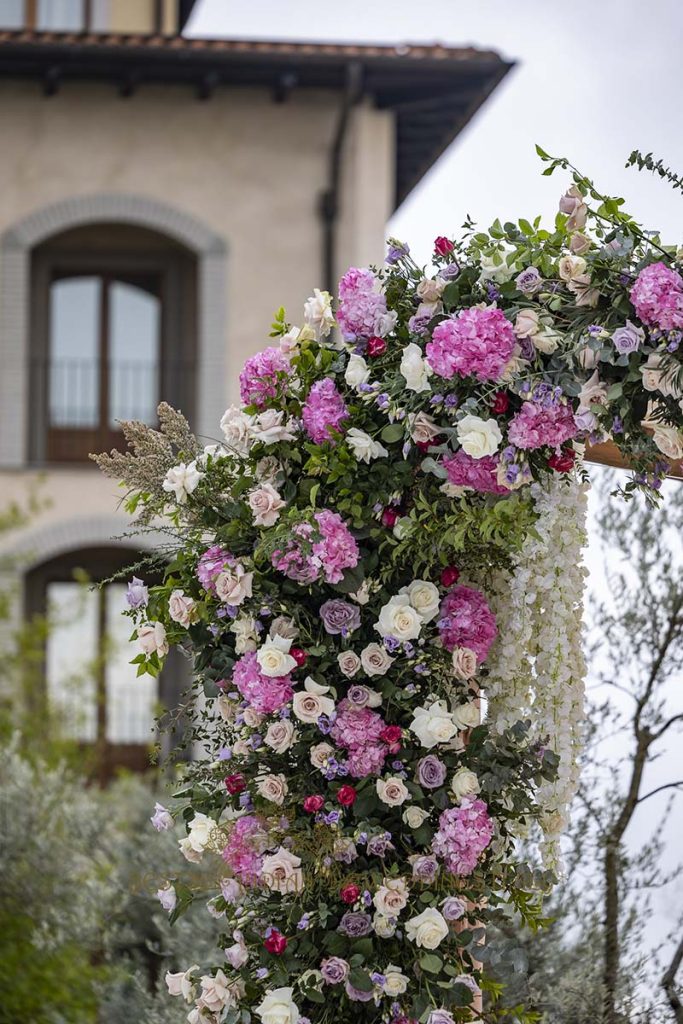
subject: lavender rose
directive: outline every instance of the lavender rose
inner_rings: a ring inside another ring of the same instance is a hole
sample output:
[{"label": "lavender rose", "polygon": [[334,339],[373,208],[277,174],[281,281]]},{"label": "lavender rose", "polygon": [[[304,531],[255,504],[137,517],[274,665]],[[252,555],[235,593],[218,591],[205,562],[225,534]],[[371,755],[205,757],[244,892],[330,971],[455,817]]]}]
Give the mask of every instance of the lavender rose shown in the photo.
[{"label": "lavender rose", "polygon": [[373,990],[366,991],[358,989],[351,985],[348,980],[345,984],[345,990],[348,998],[352,1001],[368,1002],[374,998],[374,994]]},{"label": "lavender rose", "polygon": [[446,766],[437,756],[431,754],[424,757],[418,762],[417,769],[417,779],[422,786],[428,789],[435,789],[439,787],[444,783],[447,771]]},{"label": "lavender rose", "polygon": [[372,924],[370,916],[366,913],[353,911],[347,911],[343,916],[337,930],[342,934],[352,938],[361,938],[369,935],[372,930]]},{"label": "lavender rose", "polygon": [[391,839],[391,833],[385,832],[372,837],[367,844],[367,850],[368,854],[380,857],[385,857],[387,852],[394,849]]},{"label": "lavender rose", "polygon": [[515,283],[519,291],[528,296],[535,294],[542,287],[542,278],[536,267],[529,267],[520,273],[515,279]]},{"label": "lavender rose", "polygon": [[324,603],[319,610],[326,632],[331,635],[339,635],[346,636],[360,627],[360,611],[358,607],[340,599],[333,599]]},{"label": "lavender rose", "polygon": [[427,1020],[427,1024],[454,1024],[454,1019],[450,1012],[442,1008],[438,1008],[431,1011]]},{"label": "lavender rose", "polygon": [[466,905],[464,901],[458,897],[448,897],[442,902],[441,912],[443,917],[448,921],[454,921],[460,919],[466,913]]},{"label": "lavender rose", "polygon": [[147,605],[149,596],[147,587],[142,580],[134,576],[128,584],[126,596],[126,600],[130,609],[138,609]]},{"label": "lavender rose", "polygon": [[645,334],[643,330],[635,325],[631,321],[627,321],[625,326],[618,328],[612,336],[612,341],[616,350],[622,355],[629,354],[638,350],[645,340]]},{"label": "lavender rose", "polygon": [[439,868],[438,862],[434,856],[422,855],[418,855],[411,858],[413,878],[425,883],[431,883],[437,875]]},{"label": "lavender rose", "polygon": [[320,969],[324,982],[331,985],[335,985],[340,984],[345,981],[349,973],[350,968],[348,963],[344,959],[333,956],[322,961],[320,965]]}]

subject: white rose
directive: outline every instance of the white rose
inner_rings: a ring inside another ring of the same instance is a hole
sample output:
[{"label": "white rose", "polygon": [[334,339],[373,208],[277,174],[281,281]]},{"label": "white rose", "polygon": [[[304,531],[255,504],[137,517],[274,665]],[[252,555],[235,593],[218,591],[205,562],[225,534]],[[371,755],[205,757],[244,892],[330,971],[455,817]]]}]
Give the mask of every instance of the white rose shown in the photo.
[{"label": "white rose", "polygon": [[506,253],[498,253],[497,258],[498,262],[491,256],[480,256],[480,280],[485,281],[494,281],[497,283],[505,283],[518,273],[519,269],[515,264],[508,265],[506,261]]},{"label": "white rose", "polygon": [[262,878],[270,890],[279,892],[284,895],[302,891],[303,885],[303,876],[301,868],[301,859],[280,845],[275,853],[264,857],[262,865]]},{"label": "white rose", "polygon": [[194,850],[188,837],[186,837],[178,841],[180,851],[187,861],[193,863],[201,863],[203,851]]},{"label": "white rose", "polygon": [[231,406],[226,411],[220,421],[220,426],[225,438],[227,448],[234,454],[241,456],[248,455],[250,447],[250,430],[252,422],[252,418],[243,412],[239,407]]},{"label": "white rose", "polygon": [[361,666],[361,659],[352,651],[345,651],[339,653],[337,657],[338,663],[340,670],[345,677],[350,678],[354,676],[359,670]]},{"label": "white rose", "polygon": [[252,589],[253,573],[247,572],[241,564],[238,563],[220,572],[215,581],[216,594],[221,601],[230,606],[239,606],[246,599],[252,597]]},{"label": "white rose", "polygon": [[415,343],[410,342],[402,351],[402,357],[399,370],[406,382],[406,389],[418,393],[432,390],[428,379],[433,371],[423,357],[421,348]]},{"label": "white rose", "polygon": [[253,518],[254,525],[269,527],[275,524],[280,515],[280,511],[287,506],[275,488],[270,483],[266,483],[248,493],[248,502]]},{"label": "white rose", "polygon": [[378,442],[373,440],[367,433],[357,428],[351,428],[346,432],[345,439],[357,461],[361,461],[369,464],[372,460],[388,456],[389,452],[383,445]]},{"label": "white rose", "polygon": [[475,773],[464,767],[456,771],[453,777],[451,785],[451,789],[455,797],[458,802],[464,798],[474,796],[480,792],[480,786],[479,781]]},{"label": "white rose", "polygon": [[235,647],[236,653],[241,654],[256,650],[258,634],[256,620],[250,616],[240,616],[231,623],[229,629],[235,636]]},{"label": "white rose", "polygon": [[441,743],[447,743],[457,734],[457,727],[453,719],[453,715],[449,712],[445,701],[435,701],[428,708],[422,707],[416,708],[413,713],[413,720],[409,728],[420,740],[421,745],[429,749]]},{"label": "white rose", "polygon": [[357,390],[361,384],[365,384],[369,379],[371,371],[363,357],[355,354],[350,354],[344,376],[344,380],[348,386]]},{"label": "white rose", "polygon": [[575,255],[566,255],[561,257],[558,263],[558,272],[561,279],[565,282],[573,281],[582,276],[588,267],[586,261],[583,257]]},{"label": "white rose", "polygon": [[249,952],[242,933],[239,929],[235,929],[232,934],[236,942],[231,946],[224,949],[224,954],[228,962],[233,968],[237,970],[246,964],[249,958]]},{"label": "white rose", "polygon": [[474,415],[468,414],[458,421],[456,428],[457,437],[464,451],[473,458],[478,459],[488,455],[492,455],[497,451],[502,440],[502,435],[497,423],[494,419],[484,420]]},{"label": "white rose", "polygon": [[166,630],[162,623],[158,622],[151,623],[147,622],[138,627],[137,632],[137,638],[138,644],[142,652],[148,657],[153,654],[157,654],[160,658],[164,657],[168,654],[169,646],[166,637]]},{"label": "white rose", "polygon": [[401,588],[398,594],[406,594],[412,607],[417,611],[423,623],[431,622],[439,612],[440,598],[438,588],[430,582],[421,580],[415,580],[409,586]]},{"label": "white rose", "polygon": [[384,339],[394,328],[398,319],[398,314],[393,310],[387,310],[376,315],[374,322],[373,329],[374,334]]},{"label": "white rose", "polygon": [[405,993],[409,984],[409,978],[402,973],[399,967],[390,964],[384,971],[385,980],[383,986],[384,993],[391,998],[395,998]]},{"label": "white rose", "polygon": [[471,678],[476,674],[477,664],[477,657],[475,652],[468,648],[462,647],[456,647],[452,653],[452,662],[454,675],[460,679],[466,680]]},{"label": "white rose", "polygon": [[284,987],[273,990],[267,991],[262,1002],[254,1011],[260,1018],[263,1024],[298,1024],[300,1015],[298,1008],[292,999],[293,989],[289,987]]},{"label": "white rose", "polygon": [[181,996],[189,1003],[193,997],[194,989],[194,984],[191,976],[195,970],[199,970],[199,965],[194,964],[187,971],[176,973],[166,972],[165,979],[170,996]]},{"label": "white rose", "polygon": [[429,816],[430,813],[416,806],[410,806],[404,810],[402,817],[403,821],[411,828],[416,829],[420,827]]},{"label": "white rose", "polygon": [[422,300],[428,302],[435,302],[439,300],[446,286],[447,281],[439,277],[432,279],[422,278],[418,284],[416,290],[417,296]]},{"label": "white rose", "polygon": [[432,417],[422,411],[415,414],[410,414],[408,419],[411,439],[417,443],[423,443],[430,442],[439,435],[441,429]]},{"label": "white rose", "polygon": [[282,441],[295,440],[296,434],[296,428],[293,419],[285,420],[285,412],[272,409],[266,409],[251,420],[250,428],[250,436],[252,440],[268,445]]},{"label": "white rose", "polygon": [[562,337],[552,329],[548,327],[544,327],[539,333],[535,334],[532,339],[535,349],[545,354],[552,354],[557,348]]},{"label": "white rose", "polygon": [[374,627],[383,637],[393,637],[402,642],[418,638],[423,620],[412,606],[406,593],[393,596],[381,609],[378,621]]},{"label": "white rose", "polygon": [[391,657],[383,646],[376,643],[369,643],[361,652],[360,659],[362,667],[366,674],[370,676],[381,676],[385,675],[395,659]]},{"label": "white rose", "polygon": [[243,720],[246,725],[251,728],[258,728],[263,720],[263,716],[253,708],[247,707],[242,714]]},{"label": "white rose", "polygon": [[379,938],[389,938],[393,937],[396,931],[397,923],[395,919],[389,918],[384,915],[379,913],[375,913],[372,920],[373,929]]},{"label": "white rose", "polygon": [[331,306],[331,295],[326,291],[315,288],[313,296],[309,297],[304,306],[304,318],[306,322],[315,332],[317,341],[322,337],[327,337],[335,323],[335,319]]},{"label": "white rose", "polygon": [[294,670],[297,666],[297,662],[289,653],[293,640],[277,635],[268,639],[259,649],[256,656],[261,672],[268,677],[282,677]]},{"label": "white rose", "polygon": [[540,331],[539,315],[537,311],[532,309],[523,309],[517,314],[514,325],[514,331],[517,337],[522,338],[531,337]]},{"label": "white rose", "polygon": [[295,736],[295,729],[291,721],[285,719],[270,724],[265,734],[264,739],[265,744],[271,748],[276,753],[281,754],[291,747]]},{"label": "white rose", "polygon": [[388,917],[397,917],[407,905],[409,892],[405,879],[401,878],[389,879],[385,878],[373,897],[373,904],[378,912]]},{"label": "white rose", "polygon": [[278,636],[293,641],[298,637],[299,632],[294,620],[284,615],[280,615],[273,619],[269,631],[270,637]]},{"label": "white rose", "polygon": [[327,743],[323,742],[312,747],[309,755],[311,763],[316,769],[321,770],[325,768],[330,757],[334,755],[336,749]]},{"label": "white rose", "polygon": [[204,1006],[213,1013],[218,1013],[226,1006],[234,1002],[234,998],[229,986],[228,980],[224,973],[219,969],[214,976],[205,975],[201,977],[200,981],[202,989],[201,999]]},{"label": "white rose", "polygon": [[459,729],[464,730],[473,728],[480,724],[481,719],[480,710],[475,701],[471,701],[466,704],[456,706],[453,711],[453,718],[455,723]]},{"label": "white rose", "polygon": [[437,948],[449,932],[448,924],[440,912],[434,908],[428,908],[417,916],[407,921],[405,927],[406,934],[409,940],[414,942],[419,947],[433,950]]},{"label": "white rose", "polygon": [[321,715],[330,716],[333,712],[335,707],[334,702],[331,698],[312,693],[308,691],[295,693],[293,700],[293,711],[296,717],[305,724],[316,724]]},{"label": "white rose", "polygon": [[194,600],[190,597],[185,595],[182,590],[176,589],[171,594],[169,600],[169,615],[171,619],[186,628],[193,622],[196,616],[196,608]]},{"label": "white rose", "polygon": [[386,779],[377,779],[376,784],[376,790],[379,797],[382,801],[389,806],[399,806],[405,802],[410,796],[409,792],[401,779],[397,777],[389,777]]},{"label": "white rose", "polygon": [[178,503],[182,504],[186,502],[188,495],[194,492],[204,474],[199,471],[195,461],[186,464],[182,463],[168,470],[161,486],[165,492],[174,494]]},{"label": "white rose", "polygon": [[288,791],[288,785],[284,774],[270,774],[258,780],[257,785],[257,792],[263,797],[270,802],[281,806]]}]

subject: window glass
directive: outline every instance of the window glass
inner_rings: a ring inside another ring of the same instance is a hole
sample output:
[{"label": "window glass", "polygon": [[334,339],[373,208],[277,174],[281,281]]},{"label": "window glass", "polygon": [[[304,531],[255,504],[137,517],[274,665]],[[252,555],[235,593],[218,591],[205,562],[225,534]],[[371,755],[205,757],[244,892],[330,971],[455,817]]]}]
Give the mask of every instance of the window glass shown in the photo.
[{"label": "window glass", "polygon": [[73,277],[54,281],[50,290],[50,338],[49,408],[51,424],[59,427],[72,426],[84,427],[97,425],[99,418],[99,324],[102,281],[96,277]]},{"label": "window glass", "polygon": [[137,419],[150,423],[155,423],[159,384],[161,305],[159,298],[141,287],[121,281],[113,281],[109,291],[109,413],[110,425],[113,429],[119,419]]},{"label": "window glass", "polygon": [[64,31],[79,31],[84,29],[84,5],[83,0],[38,0],[36,16],[36,29],[41,30]]},{"label": "window glass", "polygon": [[138,652],[128,640],[132,631],[132,621],[121,613],[127,606],[125,600],[126,587],[122,584],[110,584],[105,588],[106,612],[105,618],[106,638],[106,654],[107,740],[114,743],[129,743],[150,744],[154,738],[152,731],[156,707],[156,681],[148,675],[136,677],[137,666],[129,664],[131,659]]},{"label": "window glass", "polygon": [[93,743],[97,736],[97,665],[99,608],[97,592],[75,582],[54,582],[47,585],[48,625],[46,648],[47,697],[52,710],[57,716],[64,737]]},{"label": "window glass", "polygon": [[24,0],[0,0],[0,28],[5,29],[19,29],[24,27]]}]

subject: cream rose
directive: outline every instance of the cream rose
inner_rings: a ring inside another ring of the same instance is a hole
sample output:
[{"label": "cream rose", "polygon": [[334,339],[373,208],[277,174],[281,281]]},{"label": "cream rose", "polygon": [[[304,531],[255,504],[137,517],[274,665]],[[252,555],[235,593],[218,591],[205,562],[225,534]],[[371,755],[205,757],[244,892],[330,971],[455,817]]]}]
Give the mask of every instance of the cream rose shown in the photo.
[{"label": "cream rose", "polygon": [[432,390],[428,380],[433,371],[423,357],[421,348],[417,344],[410,342],[402,351],[402,358],[399,367],[399,371],[406,381],[406,389],[418,393]]},{"label": "cream rose", "polygon": [[480,709],[474,701],[471,701],[466,704],[456,706],[453,711],[453,719],[455,723],[460,730],[467,730],[475,727],[480,724],[481,718]]},{"label": "cream rose", "polygon": [[329,292],[315,288],[313,295],[304,303],[304,320],[315,332],[317,341],[322,337],[327,337],[335,323],[335,317],[331,306],[332,298]]},{"label": "cream rose", "polygon": [[453,671],[456,678],[466,680],[471,678],[476,674],[477,666],[477,657],[475,652],[468,648],[462,647],[456,647],[452,653],[452,659]]},{"label": "cream rose", "polygon": [[247,707],[242,714],[243,720],[246,725],[251,728],[258,728],[263,720],[263,716],[253,708]]},{"label": "cream rose", "polygon": [[324,769],[330,757],[334,755],[336,749],[327,743],[323,742],[312,747],[309,755],[311,763],[316,769],[320,770]]},{"label": "cream rose", "polygon": [[[271,409],[267,409],[253,419],[250,426],[250,436],[253,441],[258,441],[266,445],[270,445],[278,442],[295,439],[296,433],[295,421],[291,419],[286,420],[284,411]],[[265,479],[262,470],[256,474],[259,479]],[[260,466],[263,460],[259,461]]]},{"label": "cream rose", "polygon": [[192,974],[199,969],[199,965],[194,964],[187,971],[176,973],[166,972],[165,979],[170,996],[181,996],[189,1003],[194,996],[195,989]]},{"label": "cream rose", "polygon": [[294,741],[295,733],[295,728],[291,721],[284,719],[270,724],[265,734],[264,739],[265,744],[271,748],[276,753],[281,754],[290,748]]},{"label": "cream rose", "polygon": [[222,571],[217,577],[215,583],[216,594],[221,601],[230,606],[238,606],[252,596],[252,587],[253,573],[246,572],[242,564],[238,563]]},{"label": "cream rose", "polygon": [[265,483],[248,493],[248,502],[252,513],[254,525],[268,527],[273,526],[280,516],[280,512],[286,505],[277,490],[269,483]]},{"label": "cream rose", "polygon": [[250,616],[240,616],[231,623],[229,629],[235,636],[235,648],[237,655],[256,650],[258,634],[256,620]]},{"label": "cream rose", "polygon": [[411,605],[417,612],[423,623],[431,622],[438,613],[440,602],[439,590],[434,584],[423,580],[415,580],[409,586],[401,588],[399,595],[407,595]]},{"label": "cream rose", "polygon": [[393,937],[396,931],[397,924],[395,920],[387,917],[379,913],[375,913],[372,921],[373,929],[379,938],[389,938]]},{"label": "cream rose", "polygon": [[299,892],[303,889],[303,874],[301,868],[301,859],[280,845],[275,853],[264,857],[262,867],[262,878],[270,890],[279,892],[284,895]]},{"label": "cream rose", "polygon": [[340,671],[347,678],[351,678],[358,672],[361,667],[361,660],[355,652],[351,651],[343,651],[338,654],[337,659]]},{"label": "cream rose", "polygon": [[456,428],[456,435],[463,449],[467,454],[476,459],[493,454],[497,451],[502,440],[502,435],[497,423],[494,419],[484,420],[474,415],[468,414],[458,421]]},{"label": "cream rose", "polygon": [[288,792],[288,785],[285,776],[281,774],[270,774],[258,780],[257,785],[257,791],[262,797],[270,802],[278,805],[282,805]]},{"label": "cream rose", "polygon": [[148,622],[139,626],[137,630],[137,638],[138,644],[142,652],[148,657],[154,654],[161,658],[167,656],[169,649],[169,645],[166,636],[166,631],[164,625],[160,622],[152,623]]},{"label": "cream rose", "polygon": [[536,350],[547,354],[552,354],[557,348],[561,339],[560,335],[551,328],[544,327],[540,332],[532,336],[532,341]]},{"label": "cream rose", "polygon": [[440,912],[434,908],[428,908],[417,916],[407,921],[405,927],[407,938],[419,947],[427,949],[436,949],[448,934],[449,930],[448,924]]},{"label": "cream rose", "polygon": [[296,717],[302,722],[306,724],[316,724],[321,715],[331,716],[335,706],[334,702],[331,698],[307,691],[300,691],[294,695],[293,702],[293,711]]},{"label": "cream rose", "polygon": [[392,637],[401,642],[415,639],[419,636],[422,623],[422,619],[414,607],[410,604],[410,600],[406,594],[394,595],[381,609],[378,621],[374,627],[383,637]]},{"label": "cream rose", "polygon": [[402,779],[395,777],[389,777],[386,779],[377,779],[376,784],[376,790],[380,800],[389,806],[399,806],[411,797]]},{"label": "cream rose", "polygon": [[523,309],[517,314],[514,325],[514,331],[518,338],[524,338],[531,337],[539,332],[540,326],[539,315],[537,311],[532,309]]},{"label": "cream rose", "polygon": [[409,894],[409,890],[405,880],[401,878],[389,879],[385,878],[373,897],[373,904],[378,912],[388,917],[397,917],[407,905]]},{"label": "cream rose", "polygon": [[430,813],[416,806],[410,806],[404,810],[402,817],[403,821],[411,828],[416,829],[420,827],[429,816]]},{"label": "cream rose", "polygon": [[439,300],[447,284],[446,280],[440,277],[434,278],[422,278],[419,282],[416,288],[416,295],[423,301],[432,303]]},{"label": "cream rose", "polygon": [[232,406],[226,410],[220,422],[220,426],[225,438],[226,446],[232,453],[241,456],[247,456],[250,450],[252,417],[246,415],[240,407]]},{"label": "cream rose", "polygon": [[421,411],[417,413],[409,415],[409,427],[411,439],[417,443],[425,443],[430,442],[440,434],[440,428],[433,418],[426,413]]},{"label": "cream rose", "polygon": [[351,354],[346,368],[344,378],[347,385],[355,389],[359,388],[361,384],[367,383],[369,379],[371,371],[363,357],[355,354]]},{"label": "cream rose", "polygon": [[422,746],[429,749],[441,743],[447,743],[456,735],[458,727],[454,721],[454,716],[448,709],[445,701],[435,701],[428,707],[420,707],[415,709],[413,713],[413,720],[409,729],[417,736]]},{"label": "cream rose", "polygon": [[586,260],[582,257],[577,255],[566,255],[561,257],[558,263],[558,272],[561,279],[565,282],[573,281],[580,277],[585,273],[587,266]]},{"label": "cream rose", "polygon": [[181,505],[185,503],[189,495],[193,493],[204,475],[198,470],[196,462],[192,460],[189,464],[181,463],[167,471],[161,486],[165,492],[174,494],[177,502]]},{"label": "cream rose", "polygon": [[177,589],[171,593],[169,600],[169,615],[171,619],[186,628],[195,621],[196,615],[196,608],[195,601],[190,597],[184,594],[183,590]]},{"label": "cream rose", "polygon": [[387,457],[389,454],[388,450],[380,443],[374,440],[365,432],[357,428],[351,428],[346,432],[345,439],[352,453],[357,461],[368,464],[374,459]]},{"label": "cream rose", "polygon": [[263,1024],[298,1024],[300,1016],[299,1009],[292,999],[293,991],[292,987],[284,987],[273,990],[267,991],[261,1003],[254,1011],[260,1018]]},{"label": "cream rose", "polygon": [[361,651],[360,660],[363,669],[368,676],[381,676],[385,675],[395,659],[391,657],[383,646],[376,643],[370,643]]},{"label": "cream rose", "polygon": [[256,657],[262,674],[271,677],[282,677],[294,670],[297,666],[297,661],[288,653],[293,640],[277,635],[270,638],[258,649]]},{"label": "cream rose", "polygon": [[451,789],[455,797],[458,802],[467,797],[474,796],[480,792],[480,786],[479,781],[475,773],[465,767],[461,767],[454,774],[451,785]]},{"label": "cream rose", "polygon": [[399,967],[390,964],[384,971],[385,980],[383,984],[383,990],[385,994],[391,998],[395,998],[405,993],[409,984],[409,978],[402,973]]}]

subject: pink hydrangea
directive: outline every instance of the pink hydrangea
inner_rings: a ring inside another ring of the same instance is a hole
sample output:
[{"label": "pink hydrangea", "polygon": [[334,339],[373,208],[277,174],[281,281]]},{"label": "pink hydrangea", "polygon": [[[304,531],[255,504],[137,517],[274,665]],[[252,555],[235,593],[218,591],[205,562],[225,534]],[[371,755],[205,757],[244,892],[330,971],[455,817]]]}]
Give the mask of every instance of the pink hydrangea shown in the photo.
[{"label": "pink hydrangea", "polygon": [[515,414],[508,427],[508,437],[510,442],[518,448],[525,449],[534,449],[545,446],[556,448],[577,435],[578,430],[571,407],[566,401],[561,400],[553,404],[541,404],[532,400],[524,402],[521,409]]},{"label": "pink hydrangea", "polygon": [[511,357],[516,343],[516,338],[511,324],[497,307],[473,308],[462,309],[456,316],[443,321],[434,329],[431,340],[426,347],[426,361],[440,377],[450,379],[456,374],[463,376],[474,376],[481,381],[499,379]]},{"label": "pink hydrangea", "polygon": [[302,412],[303,423],[307,433],[316,444],[321,444],[327,441],[333,440],[331,430],[341,432],[342,424],[349,416],[347,407],[333,380],[326,377],[313,384],[305,403]]},{"label": "pink hydrangea", "polygon": [[263,824],[260,819],[253,815],[245,815],[234,822],[222,855],[236,878],[244,884],[251,886],[258,884],[262,871],[263,856],[259,849],[265,835]]},{"label": "pink hydrangea", "polygon": [[489,815],[486,803],[480,799],[464,798],[460,806],[443,811],[439,819],[439,830],[435,833],[432,843],[432,851],[443,860],[448,870],[455,875],[468,875],[473,872],[481,855],[490,843],[493,835],[493,822]]},{"label": "pink hydrangea", "polygon": [[438,626],[441,639],[447,650],[451,651],[458,647],[468,648],[476,654],[479,664],[485,659],[497,633],[496,620],[483,593],[473,588],[462,585],[455,585],[441,602],[439,613]]},{"label": "pink hydrangea", "polygon": [[339,285],[339,307],[337,315],[338,322],[345,335],[350,338],[367,337],[383,333],[380,320],[386,312],[386,301],[384,295],[375,290],[376,280],[374,274],[369,269],[350,268],[341,279]]},{"label": "pink hydrangea", "polygon": [[269,347],[248,358],[239,377],[241,399],[245,405],[254,405],[260,408],[264,408],[268,400],[277,397],[283,379],[283,375],[288,377],[291,373],[291,368],[289,360],[286,354],[276,347]]},{"label": "pink hydrangea", "polygon": [[349,772],[353,777],[360,778],[373,774],[377,774],[382,770],[388,749],[380,740],[380,736],[386,724],[381,715],[368,708],[359,708],[351,703],[345,698],[338,705],[336,719],[329,734],[336,744],[349,752],[348,763]]},{"label": "pink hydrangea", "polygon": [[269,714],[277,711],[289,702],[293,695],[292,683],[290,675],[271,677],[265,675],[261,672],[255,652],[247,652],[234,665],[232,680],[237,689],[252,708],[262,714]]},{"label": "pink hydrangea", "polygon": [[215,582],[219,575],[230,566],[235,564],[235,560],[231,553],[220,545],[213,545],[204,551],[197,562],[196,575],[201,585],[207,592],[215,594]]},{"label": "pink hydrangea", "polygon": [[630,292],[630,298],[638,316],[643,323],[666,330],[683,329],[683,279],[679,273],[660,261],[647,266],[640,271]]},{"label": "pink hydrangea", "polygon": [[460,448],[457,452],[443,456],[443,464],[448,476],[448,482],[457,486],[471,488],[481,493],[489,493],[501,495],[510,493],[508,489],[500,485],[497,479],[498,457],[489,455],[475,460]]},{"label": "pink hydrangea", "polygon": [[284,549],[276,549],[271,556],[271,562],[274,567],[288,577],[303,585],[313,583],[322,576],[327,583],[339,583],[347,568],[353,568],[358,564],[360,553],[356,542],[340,515],[324,508],[313,516],[317,526],[317,532],[310,523],[300,523],[293,527],[292,534]]}]

